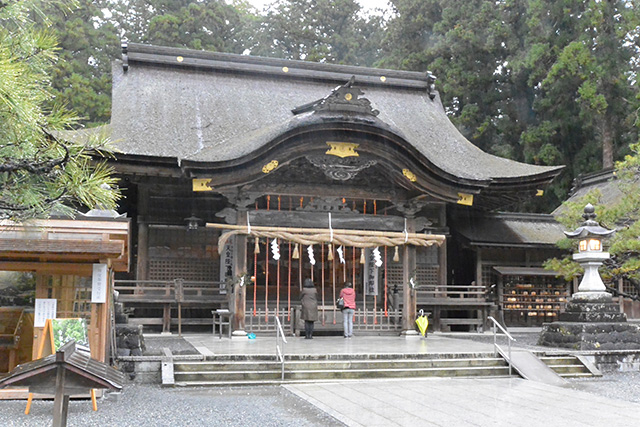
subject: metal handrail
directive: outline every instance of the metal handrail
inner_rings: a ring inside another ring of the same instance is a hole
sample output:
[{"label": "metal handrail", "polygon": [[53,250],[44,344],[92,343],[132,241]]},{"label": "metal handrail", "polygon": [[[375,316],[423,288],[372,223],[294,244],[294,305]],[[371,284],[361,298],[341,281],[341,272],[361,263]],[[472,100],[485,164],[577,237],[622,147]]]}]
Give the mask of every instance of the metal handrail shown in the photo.
[{"label": "metal handrail", "polygon": [[497,327],[501,330],[508,339],[508,347],[507,360],[509,364],[509,375],[512,376],[512,369],[511,346],[511,342],[517,340],[511,336],[511,335],[503,326],[499,324],[497,320],[491,316],[486,317],[493,322],[493,327],[494,349],[494,356],[497,356],[498,352],[504,356],[504,351],[497,343]]},{"label": "metal handrail", "polygon": [[285,345],[287,342],[280,320],[278,316],[274,316],[276,324],[276,351],[278,360],[281,362],[281,380],[284,380],[285,356],[283,351],[284,345],[281,349],[280,342],[281,339]]}]

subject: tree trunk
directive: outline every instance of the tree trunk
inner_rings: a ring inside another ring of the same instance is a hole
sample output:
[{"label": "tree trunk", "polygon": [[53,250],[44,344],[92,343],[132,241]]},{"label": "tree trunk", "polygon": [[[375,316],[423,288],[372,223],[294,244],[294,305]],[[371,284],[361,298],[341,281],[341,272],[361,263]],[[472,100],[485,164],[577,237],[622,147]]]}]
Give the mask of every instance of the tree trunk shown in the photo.
[{"label": "tree trunk", "polygon": [[602,169],[608,169],[613,168],[613,134],[610,121],[607,117],[604,116],[602,126]]}]

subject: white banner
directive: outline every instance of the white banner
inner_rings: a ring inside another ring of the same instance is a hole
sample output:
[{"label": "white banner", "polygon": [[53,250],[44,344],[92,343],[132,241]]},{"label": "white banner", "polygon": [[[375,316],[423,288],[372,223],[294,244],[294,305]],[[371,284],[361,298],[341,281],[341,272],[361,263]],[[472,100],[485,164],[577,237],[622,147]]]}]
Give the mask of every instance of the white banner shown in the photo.
[{"label": "white banner", "polygon": [[224,249],[220,258],[220,294],[226,294],[227,292],[225,280],[233,280],[234,276],[234,237],[225,244]]},{"label": "white banner", "polygon": [[34,323],[34,327],[44,327],[45,323],[47,319],[56,319],[57,299],[44,299],[36,298],[35,303]]},{"label": "white banner", "polygon": [[368,248],[365,250],[364,283],[365,294],[368,296],[378,296],[379,269],[376,265],[376,261],[372,249]]},{"label": "white banner", "polygon": [[92,285],[91,303],[107,303],[108,276],[108,269],[106,264],[93,264]]}]

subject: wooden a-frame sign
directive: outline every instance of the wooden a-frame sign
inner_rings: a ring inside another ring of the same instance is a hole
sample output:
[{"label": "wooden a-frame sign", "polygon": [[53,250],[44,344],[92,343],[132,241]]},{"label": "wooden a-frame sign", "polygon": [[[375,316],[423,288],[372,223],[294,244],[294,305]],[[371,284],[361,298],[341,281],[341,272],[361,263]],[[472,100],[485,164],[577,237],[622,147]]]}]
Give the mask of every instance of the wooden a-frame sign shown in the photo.
[{"label": "wooden a-frame sign", "polygon": [[[42,334],[42,339],[39,345],[36,359],[40,359],[56,353],[57,349],[56,348],[54,334],[53,319],[46,319]],[[93,410],[97,412],[97,402],[95,389],[91,389],[90,394]],[[25,412],[25,414],[29,415],[34,393],[29,392]],[[74,319],[54,319],[57,320],[76,320]],[[80,321],[83,319],[76,319]],[[63,341],[61,344],[65,344]]]}]

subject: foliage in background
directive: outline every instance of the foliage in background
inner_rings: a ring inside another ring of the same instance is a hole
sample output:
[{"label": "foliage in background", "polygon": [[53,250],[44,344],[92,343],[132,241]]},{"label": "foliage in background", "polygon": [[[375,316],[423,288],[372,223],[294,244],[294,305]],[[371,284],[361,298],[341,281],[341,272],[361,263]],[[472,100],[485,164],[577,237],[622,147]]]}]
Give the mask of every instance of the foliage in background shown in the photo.
[{"label": "foliage in background", "polygon": [[118,56],[119,38],[151,44],[325,62],[434,72],[447,114],[464,135],[483,150],[507,158],[542,165],[567,165],[566,169],[541,199],[529,205],[504,207],[509,209],[548,212],[564,200],[573,179],[581,174],[597,171],[628,153],[628,146],[637,140],[638,85],[640,9],[633,0],[476,0],[462,1],[434,0],[391,0],[392,12],[384,16],[364,14],[356,0],[276,0],[260,12],[243,0],[82,0],[78,19],[54,12],[50,18],[59,32],[63,60],[53,79],[56,95],[85,116],[84,124],[108,122],[109,107],[109,62]]},{"label": "foliage in background", "polygon": [[638,107],[636,79],[639,53],[638,44],[639,10],[630,0],[517,0],[452,2],[444,0],[392,0],[396,12],[388,23],[381,65],[418,71],[431,70],[438,78],[438,86],[449,116],[467,138],[484,150],[520,161],[543,165],[565,164],[568,168],[545,195],[545,203],[525,207],[528,210],[549,210],[564,199],[573,177],[613,165],[613,158],[620,158],[637,138],[636,113]]},{"label": "foliage in background", "polygon": [[[0,219],[7,218],[21,220],[37,217],[48,217],[52,212],[73,213],[72,207],[81,205],[91,208],[100,205],[109,208],[114,207],[118,192],[105,187],[116,184],[105,164],[94,164],[90,157],[91,152],[105,148],[107,140],[98,136],[92,137],[87,145],[74,144],[58,139],[56,134],[77,124],[77,117],[66,109],[55,97],[51,85],[51,74],[57,62],[56,38],[50,31],[34,21],[35,14],[42,23],[47,21],[36,0],[24,0],[0,4]],[[54,2],[60,8],[73,6],[68,1]]]},{"label": "foliage in background", "polygon": [[[597,220],[604,227],[617,230],[615,234],[610,240],[608,244],[611,257],[600,269],[603,279],[614,282],[621,278],[630,281],[640,291],[640,143],[631,144],[632,154],[626,156],[624,160],[616,164],[616,171],[614,182],[620,193],[619,197],[615,197],[612,203],[608,197],[608,203],[601,203],[603,195],[601,191],[593,190],[577,201],[568,201],[563,204],[563,213],[557,218],[567,230],[574,230],[584,221],[581,217],[586,203],[592,203],[596,207]],[[547,268],[561,272],[566,279],[570,279],[582,273],[581,267],[568,256],[563,259],[553,259],[544,264]],[[562,248],[576,250],[576,242],[564,239],[559,244]]]}]

